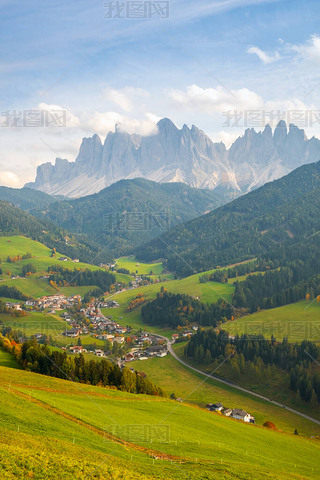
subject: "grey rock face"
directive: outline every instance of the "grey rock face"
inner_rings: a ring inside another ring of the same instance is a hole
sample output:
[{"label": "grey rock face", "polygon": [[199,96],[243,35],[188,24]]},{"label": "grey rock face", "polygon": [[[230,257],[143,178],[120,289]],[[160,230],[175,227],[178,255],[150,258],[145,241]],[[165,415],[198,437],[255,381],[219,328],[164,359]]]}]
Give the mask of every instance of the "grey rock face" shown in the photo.
[{"label": "grey rock face", "polygon": [[77,197],[95,193],[119,180],[141,177],[160,182],[183,182],[193,187],[214,189],[231,197],[236,196],[249,191],[286,174],[303,164],[320,160],[320,141],[314,137],[308,141],[303,130],[290,123],[289,129],[284,121],[280,121],[273,134],[271,128],[268,124],[263,131],[257,132],[253,129],[247,129],[243,136],[239,137],[227,151],[224,143],[213,143],[206,134],[193,125],[190,130],[186,125],[180,130],[167,118],[158,121],[158,133],[147,137],[122,132],[116,127],[115,132],[109,132],[103,145],[98,135],[83,139],[76,161],[72,162],[57,158],[54,166],[48,162],[38,167],[35,183],[25,185],[52,194],[56,194]]}]

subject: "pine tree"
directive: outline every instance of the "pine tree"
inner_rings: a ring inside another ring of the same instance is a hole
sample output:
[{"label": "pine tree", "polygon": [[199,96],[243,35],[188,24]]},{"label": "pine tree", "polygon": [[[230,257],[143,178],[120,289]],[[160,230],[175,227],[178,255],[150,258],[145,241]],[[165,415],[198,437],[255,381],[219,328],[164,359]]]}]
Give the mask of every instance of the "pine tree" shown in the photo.
[{"label": "pine tree", "polygon": [[206,349],[204,359],[204,363],[207,365],[211,363],[212,361],[211,353],[210,353],[209,349]]}]

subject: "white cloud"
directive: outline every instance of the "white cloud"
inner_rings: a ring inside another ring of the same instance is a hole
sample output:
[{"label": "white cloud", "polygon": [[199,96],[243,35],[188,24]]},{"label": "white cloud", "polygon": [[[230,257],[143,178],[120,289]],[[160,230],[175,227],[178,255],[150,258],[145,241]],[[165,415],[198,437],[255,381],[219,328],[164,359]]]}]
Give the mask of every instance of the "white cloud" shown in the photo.
[{"label": "white cloud", "polygon": [[[47,104],[43,102],[39,104],[37,108],[40,110],[51,112],[59,111],[60,112],[65,112],[66,117],[66,126],[67,128],[78,127],[80,123],[80,122],[79,118],[74,115],[71,111],[59,105]],[[60,128],[62,127],[57,127]]]},{"label": "white cloud", "polygon": [[127,132],[131,134],[136,133],[145,136],[153,134],[157,132],[156,124],[159,119],[159,117],[151,113],[147,113],[140,118],[132,118],[112,111],[107,112],[95,112],[87,123],[87,125],[93,133],[97,133],[102,136],[106,136],[111,131],[115,131],[115,124],[119,130]]},{"label": "white cloud", "polygon": [[292,50],[298,53],[299,56],[304,60],[306,60],[311,61],[316,63],[320,63],[320,37],[317,35],[312,35],[309,39],[305,44],[293,45],[291,47]]},{"label": "white cloud", "polygon": [[196,85],[190,85],[184,90],[172,90],[169,94],[174,103],[174,104],[187,108],[185,109],[197,110],[207,113],[221,112],[229,110],[242,109],[248,109],[261,108],[263,105],[263,99],[256,93],[246,88],[234,90],[227,90],[219,85],[217,88],[203,88]]},{"label": "white cloud", "polygon": [[135,105],[137,102],[141,103],[141,98],[147,98],[150,93],[143,89],[134,87],[125,87],[121,89],[116,89],[108,88],[104,89],[103,93],[102,98],[116,105],[121,108],[125,112],[131,112],[135,109]]},{"label": "white cloud", "polygon": [[21,187],[21,181],[17,174],[13,172],[9,171],[0,171],[0,185],[2,185],[10,187],[17,188]]},{"label": "white cloud", "polygon": [[273,55],[270,55],[265,52],[258,47],[254,46],[249,48],[248,48],[247,52],[250,54],[256,54],[263,63],[267,64],[275,62],[279,60],[281,58],[277,50]]},{"label": "white cloud", "polygon": [[89,128],[93,133],[97,133],[102,136],[106,136],[109,131],[114,131],[115,124],[123,122],[123,116],[116,112],[111,111],[109,112],[95,112],[84,126]]},{"label": "white cloud", "polygon": [[212,119],[215,114],[219,114],[230,111],[239,113],[247,111],[252,111],[261,112],[262,116],[264,111],[267,120],[273,112],[276,117],[280,111],[282,117],[294,118],[294,111],[297,115],[297,122],[301,116],[301,112],[317,110],[314,104],[307,104],[298,98],[285,99],[284,98],[265,100],[255,92],[246,88],[228,91],[219,86],[216,88],[203,88],[196,85],[192,85],[183,90],[174,90],[168,93],[176,106],[179,106],[180,109],[191,110],[193,115],[204,114],[209,114]]}]

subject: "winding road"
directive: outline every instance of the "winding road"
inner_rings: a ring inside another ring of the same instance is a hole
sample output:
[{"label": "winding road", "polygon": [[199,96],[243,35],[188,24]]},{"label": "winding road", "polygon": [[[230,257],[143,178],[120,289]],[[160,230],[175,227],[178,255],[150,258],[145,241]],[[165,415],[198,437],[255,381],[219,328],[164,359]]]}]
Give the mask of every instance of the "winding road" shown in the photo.
[{"label": "winding road", "polygon": [[211,378],[216,381],[238,390],[255,397],[265,401],[271,404],[285,409],[316,424],[320,425],[320,421],[303,413],[274,400],[272,400],[260,394],[251,391],[226,380],[220,378],[214,375],[206,373],[190,365],[179,357],[174,351],[172,347],[172,342],[167,338],[158,334],[153,334],[151,335],[156,336],[166,341],[168,350],[170,353],[180,364],[189,369],[208,378]]}]

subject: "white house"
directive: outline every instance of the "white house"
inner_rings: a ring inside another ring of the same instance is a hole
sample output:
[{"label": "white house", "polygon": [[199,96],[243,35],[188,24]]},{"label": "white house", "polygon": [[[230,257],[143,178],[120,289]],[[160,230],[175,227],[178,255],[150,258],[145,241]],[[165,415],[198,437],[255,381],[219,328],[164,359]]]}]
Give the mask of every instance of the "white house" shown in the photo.
[{"label": "white house", "polygon": [[100,349],[96,349],[95,351],[95,355],[99,357],[103,357],[105,356],[104,352]]},{"label": "white house", "polygon": [[247,423],[254,423],[255,419],[247,412],[236,408],[237,409],[233,409],[231,416],[236,419],[241,420]]}]

